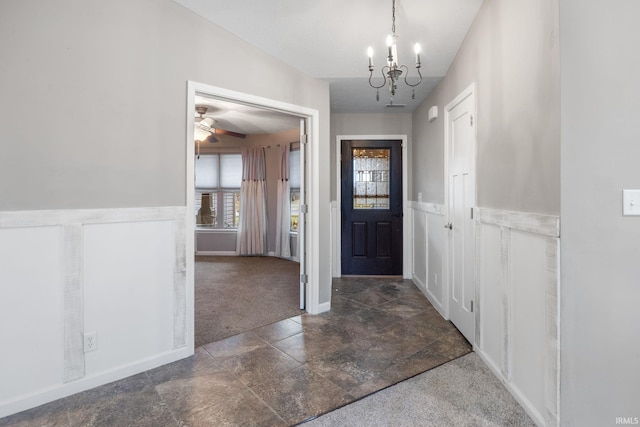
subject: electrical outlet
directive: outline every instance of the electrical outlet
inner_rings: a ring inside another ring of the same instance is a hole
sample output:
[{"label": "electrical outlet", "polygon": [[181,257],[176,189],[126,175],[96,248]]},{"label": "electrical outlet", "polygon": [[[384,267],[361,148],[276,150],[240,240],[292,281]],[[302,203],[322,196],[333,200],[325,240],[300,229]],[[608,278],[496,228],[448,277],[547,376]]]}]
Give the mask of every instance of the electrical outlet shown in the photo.
[{"label": "electrical outlet", "polygon": [[623,216],[636,216],[640,215],[640,190],[625,189],[623,192]]},{"label": "electrical outlet", "polygon": [[93,331],[94,332],[89,332],[84,334],[84,351],[85,353],[90,352],[97,350],[98,346],[97,339],[97,332]]}]

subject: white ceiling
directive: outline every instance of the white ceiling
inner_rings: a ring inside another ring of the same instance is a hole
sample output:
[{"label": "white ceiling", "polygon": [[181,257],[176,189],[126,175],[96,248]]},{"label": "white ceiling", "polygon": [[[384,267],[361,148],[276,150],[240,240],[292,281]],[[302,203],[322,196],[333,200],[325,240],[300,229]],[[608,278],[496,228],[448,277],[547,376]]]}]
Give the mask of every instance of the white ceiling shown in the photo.
[{"label": "white ceiling", "polygon": [[[195,95],[195,106],[206,106],[208,110],[204,117],[214,118],[215,122],[213,127],[225,130],[247,134],[272,134],[300,127],[300,118],[275,111],[268,110],[222,100],[199,95]],[[198,116],[195,112],[193,116]]]},{"label": "white ceiling", "polygon": [[[388,89],[380,88],[380,101],[376,102],[374,89],[369,86],[368,62],[366,52],[368,45],[374,48],[375,75],[380,75],[380,66],[385,60],[385,36],[391,33],[391,0],[173,0],[185,7],[288,64],[313,77],[330,81],[332,112],[390,112],[385,106],[389,99]],[[469,28],[483,0],[396,0],[396,33],[399,37],[399,61],[409,66],[409,77],[416,76],[413,46],[417,41],[423,47],[421,56],[423,81],[416,89],[416,99],[412,101],[410,89],[400,82],[394,103],[407,105],[404,109],[396,108],[394,112],[411,112],[427,97],[447,71]]]}]

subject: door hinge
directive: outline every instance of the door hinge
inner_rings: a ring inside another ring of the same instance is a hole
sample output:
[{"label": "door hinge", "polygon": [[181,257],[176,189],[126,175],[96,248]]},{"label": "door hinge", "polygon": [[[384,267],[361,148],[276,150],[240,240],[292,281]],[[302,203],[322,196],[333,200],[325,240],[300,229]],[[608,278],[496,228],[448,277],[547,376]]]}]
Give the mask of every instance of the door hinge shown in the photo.
[{"label": "door hinge", "polygon": [[300,143],[303,144],[307,144],[308,142],[308,136],[305,134],[301,134],[300,139]]},{"label": "door hinge", "polygon": [[308,282],[308,275],[306,274],[301,274],[300,277],[300,282],[304,284],[307,284]]},{"label": "door hinge", "polygon": [[474,120],[473,115],[470,115],[470,126],[473,126],[474,122]]},{"label": "door hinge", "polygon": [[473,219],[474,217],[474,209],[472,206],[470,209],[470,218]]},{"label": "door hinge", "polygon": [[474,302],[475,301],[471,300],[470,305],[470,312],[474,312]]},{"label": "door hinge", "polygon": [[300,213],[304,213],[304,214],[308,213],[308,206],[307,204],[303,204],[299,206],[300,212]]}]

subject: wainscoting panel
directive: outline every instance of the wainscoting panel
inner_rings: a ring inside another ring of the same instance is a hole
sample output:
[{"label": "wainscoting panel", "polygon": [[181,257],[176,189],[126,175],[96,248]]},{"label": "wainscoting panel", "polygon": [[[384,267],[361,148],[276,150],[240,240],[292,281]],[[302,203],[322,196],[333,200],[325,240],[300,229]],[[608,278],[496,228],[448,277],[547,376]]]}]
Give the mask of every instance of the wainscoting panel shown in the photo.
[{"label": "wainscoting panel", "polygon": [[413,258],[412,263],[412,279],[443,317],[448,318],[446,299],[446,293],[442,284],[444,224],[443,209],[442,205],[418,202],[409,202],[412,243]]},{"label": "wainscoting panel", "polygon": [[428,260],[427,247],[427,213],[424,211],[416,209],[412,209],[412,218],[413,229],[411,234],[413,237],[413,281],[425,291],[427,290],[427,266]]},{"label": "wainscoting panel", "polygon": [[[559,288],[559,218],[554,216],[476,208],[476,351],[539,425],[554,426],[558,424],[559,356],[558,292]],[[412,201],[409,207],[412,220],[413,280],[443,317],[448,318],[448,291],[442,281],[444,254],[444,206]]]},{"label": "wainscoting panel", "polygon": [[478,298],[476,351],[539,425],[554,426],[558,424],[558,397],[559,379],[557,363],[559,353],[558,318],[558,271],[559,217],[517,212],[500,211],[482,208],[477,210],[477,244]]},{"label": "wainscoting panel", "polygon": [[62,382],[63,378],[63,348],[64,326],[63,289],[62,283],[63,271],[60,261],[62,257],[62,227],[48,226],[26,228],[0,229],[0,341],[2,348],[0,352],[0,402],[10,401],[13,397],[30,393],[34,390],[46,389]]},{"label": "wainscoting panel", "polygon": [[508,276],[509,263],[503,264],[508,259],[503,257],[501,248],[502,236],[507,231],[498,227],[482,226],[477,228],[476,236],[478,243],[477,257],[481,261],[477,267],[479,273],[477,302],[478,312],[476,326],[476,346],[482,350],[493,364],[493,368],[501,373],[503,378],[510,378],[507,355],[506,351],[509,347],[509,337],[507,333],[507,329],[509,314],[509,306],[507,298],[507,284],[504,279]]},{"label": "wainscoting panel", "polygon": [[445,237],[443,205],[427,204],[427,219],[428,241],[428,265],[427,269],[428,275],[428,293],[435,308],[446,318],[448,318],[448,293],[444,286],[443,279],[444,274],[443,270],[444,262],[444,239]]},{"label": "wainscoting panel", "polygon": [[546,237],[516,230],[511,230],[510,257],[512,268],[510,288],[512,335],[511,342],[512,360],[518,363],[513,363],[512,370],[512,383],[531,403],[540,413],[544,415],[545,371],[546,344],[545,339],[545,307]]},{"label": "wainscoting panel", "polygon": [[[193,311],[187,300],[186,265],[186,207],[160,207],[74,210],[20,211],[0,212],[0,293],[0,323],[12,326],[0,328],[0,339],[3,345],[0,373],[0,417],[20,411],[186,357],[193,353]],[[83,333],[97,332],[97,350],[85,354]]]},{"label": "wainscoting panel", "polygon": [[173,349],[173,293],[175,253],[173,221],[149,221],[141,223],[90,224],[84,227],[84,293],[85,331],[97,331],[98,351],[86,353],[86,374],[91,375],[116,368],[133,360],[142,360]]}]

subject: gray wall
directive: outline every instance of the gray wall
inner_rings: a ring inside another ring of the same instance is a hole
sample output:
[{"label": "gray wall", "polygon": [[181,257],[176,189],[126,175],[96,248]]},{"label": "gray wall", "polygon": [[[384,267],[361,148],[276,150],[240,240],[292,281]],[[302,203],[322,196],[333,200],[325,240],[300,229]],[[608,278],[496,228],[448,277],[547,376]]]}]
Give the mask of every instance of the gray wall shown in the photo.
[{"label": "gray wall", "polygon": [[640,324],[640,262],[640,217],[622,217],[622,188],[640,188],[640,127],[638,119],[640,112],[640,58],[638,54],[640,2],[633,0],[560,0],[562,82],[562,202],[561,220],[562,300],[561,316],[562,370],[561,418],[563,426],[595,426],[616,425],[615,417],[640,417],[640,342],[638,328]]},{"label": "gray wall", "polygon": [[[0,92],[2,96],[0,103],[0,210],[100,208],[149,206],[184,206],[186,202],[186,87],[189,80],[315,109],[319,111],[318,127],[320,139],[318,165],[329,165],[329,91],[327,82],[312,79],[199,17],[170,0],[106,1],[64,0],[49,3],[35,0],[5,0],[0,3]],[[330,276],[329,256],[320,256],[318,266],[322,303],[328,300]],[[320,213],[329,210],[329,169],[319,168],[319,197]],[[329,237],[321,233],[318,245],[320,254],[329,254]],[[329,229],[329,218],[323,214],[317,220],[321,230]],[[220,57],[234,68],[220,67]]]},{"label": "gray wall", "polygon": [[[477,205],[483,207],[538,213],[558,214],[560,209],[560,161],[559,94],[559,63],[557,21],[558,0],[485,0],[450,69],[436,89],[413,115],[413,181],[412,198],[416,201],[418,192],[422,193],[424,202],[444,203],[444,107],[474,81],[477,85]],[[439,107],[440,117],[430,124],[427,119],[427,110],[434,105]]]},{"label": "gray wall", "polygon": [[[114,2],[69,0],[54,2],[7,0],[0,4],[0,55],[3,59],[0,75],[0,139],[3,145],[0,160],[0,210],[185,205],[186,81],[191,80],[318,109],[323,117],[322,138],[327,140],[329,128],[327,83],[312,79],[276,60],[169,0],[118,1]],[[218,64],[221,57],[234,66],[232,72]]]},{"label": "gray wall", "polygon": [[196,231],[195,243],[196,247],[196,252],[235,252],[237,245],[237,235],[236,231]]},{"label": "gray wall", "polygon": [[[413,115],[413,188],[411,198],[416,201],[420,193],[424,202],[438,204],[445,203],[444,151],[445,107],[470,85],[475,83],[477,108],[476,123],[477,141],[476,173],[477,207],[522,212],[528,214],[560,214],[560,73],[558,0],[484,0],[475,20],[446,75],[435,90]],[[479,350],[509,388],[537,420],[554,419],[556,410],[545,411],[545,405],[555,406],[556,388],[551,372],[557,352],[553,332],[553,308],[553,292],[546,293],[547,277],[552,275],[557,263],[552,250],[555,240],[545,241],[533,232],[512,240],[510,225],[499,227],[482,224],[477,226],[478,248],[474,261],[477,267],[475,299],[480,323],[476,324]],[[426,214],[422,222],[427,238],[422,247],[429,258],[420,275],[428,275],[427,285],[435,300],[439,294],[447,298],[446,282],[439,288],[436,277],[446,277],[441,255],[446,253],[442,224],[447,217]],[[434,122],[428,123],[428,109],[436,105],[440,115]]]},{"label": "gray wall", "polygon": [[[477,84],[478,108],[478,206],[561,215],[561,304],[560,308],[561,376],[560,413],[562,426],[590,426],[615,425],[616,417],[637,417],[640,392],[640,342],[637,337],[640,266],[637,261],[640,219],[621,216],[623,188],[640,188],[640,174],[636,159],[640,158],[640,131],[636,117],[640,111],[640,59],[636,53],[640,32],[636,22],[640,12],[640,3],[633,0],[561,0],[529,1],[485,0],[477,18],[445,79],[414,115],[413,198],[421,191],[426,202],[443,203],[443,107],[474,80]],[[434,104],[440,108],[441,117],[431,124],[427,120],[427,109]]]}]

